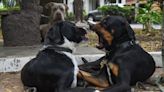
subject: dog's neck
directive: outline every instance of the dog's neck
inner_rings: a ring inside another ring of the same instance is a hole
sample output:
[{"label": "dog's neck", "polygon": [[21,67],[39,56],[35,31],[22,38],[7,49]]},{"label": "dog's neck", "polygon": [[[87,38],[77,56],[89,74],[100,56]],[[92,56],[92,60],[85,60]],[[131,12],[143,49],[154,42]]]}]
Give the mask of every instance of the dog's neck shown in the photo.
[{"label": "dog's neck", "polygon": [[70,41],[65,37],[64,38],[64,43],[60,45],[44,45],[42,49],[40,50],[43,50],[50,47],[50,48],[54,48],[54,50],[59,51],[63,51],[72,53],[75,52],[76,48],[75,47],[75,43]]},{"label": "dog's neck", "polygon": [[49,23],[51,27],[57,23],[62,21],[66,21],[64,19],[62,20],[50,20],[50,22]]},{"label": "dog's neck", "polygon": [[107,59],[111,60],[113,56],[114,56],[118,49],[122,49],[123,50],[131,46],[133,46],[138,43],[135,42],[135,40],[126,40],[128,41],[123,41],[119,43],[116,44],[116,42],[113,46],[112,44],[110,51],[106,51],[106,58],[109,58]]},{"label": "dog's neck", "polygon": [[130,41],[126,41],[120,44],[116,45],[117,48],[126,48],[130,46],[134,46],[132,45],[136,44],[136,42],[132,40]]},{"label": "dog's neck", "polygon": [[76,48],[75,47],[75,43],[70,41],[65,37],[64,38],[64,44],[60,45],[57,46],[67,48],[73,51],[74,52]]},{"label": "dog's neck", "polygon": [[57,46],[47,45],[48,46],[44,46],[42,50],[46,49],[50,49],[60,52],[66,52],[73,53],[73,51],[71,49]]}]

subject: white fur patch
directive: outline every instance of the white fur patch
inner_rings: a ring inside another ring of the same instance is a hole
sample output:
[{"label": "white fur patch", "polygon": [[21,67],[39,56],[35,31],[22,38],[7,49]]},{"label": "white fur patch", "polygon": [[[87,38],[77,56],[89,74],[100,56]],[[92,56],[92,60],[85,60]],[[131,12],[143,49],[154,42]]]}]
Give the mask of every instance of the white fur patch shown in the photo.
[{"label": "white fur patch", "polygon": [[[77,74],[79,70],[78,65],[75,59],[75,57],[72,53],[68,52],[63,52],[65,51],[61,52],[64,53],[66,55],[71,59],[74,66],[74,79],[72,83],[71,87],[76,87],[77,85]],[[64,38],[64,44],[58,46],[61,47],[68,48],[72,50],[74,53],[75,49],[75,43],[70,41],[65,37]]]},{"label": "white fur patch", "polygon": [[63,53],[69,57],[71,59],[74,66],[74,79],[71,86],[72,88],[77,86],[77,74],[79,71],[78,65],[75,59],[75,57],[72,53],[66,52],[61,52]]},{"label": "white fur patch", "polygon": [[90,20],[88,20],[88,23],[94,25],[98,23]]},{"label": "white fur patch", "polygon": [[75,43],[74,42],[70,42],[65,36],[64,39],[64,44],[58,46],[61,47],[68,48],[72,50],[74,53],[75,49]]},{"label": "white fur patch", "polygon": [[94,92],[101,92],[99,90],[95,90]]}]

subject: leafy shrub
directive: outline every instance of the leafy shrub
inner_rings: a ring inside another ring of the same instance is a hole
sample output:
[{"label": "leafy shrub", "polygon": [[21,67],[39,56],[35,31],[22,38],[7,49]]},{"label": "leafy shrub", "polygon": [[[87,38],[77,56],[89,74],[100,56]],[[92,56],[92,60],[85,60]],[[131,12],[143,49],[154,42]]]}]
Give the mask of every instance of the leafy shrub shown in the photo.
[{"label": "leafy shrub", "polygon": [[134,20],[134,14],[135,16],[134,11],[134,7],[132,6],[128,6],[120,7],[116,5],[105,5],[103,6],[98,8],[98,10],[102,11],[104,15],[104,16],[109,15],[117,15],[125,17],[129,22],[135,21]]},{"label": "leafy shrub", "polygon": [[161,24],[162,22],[162,12],[154,11],[151,10],[151,7],[152,3],[151,2],[147,4],[146,4],[142,7],[139,8],[139,10],[138,14],[136,18],[136,21],[144,25],[144,30],[151,31],[152,29],[151,25],[154,24]]},{"label": "leafy shrub", "polygon": [[[68,12],[66,16],[66,20],[73,21],[74,21],[75,17],[75,14],[72,12]],[[85,20],[87,18],[87,14],[85,10],[83,10],[83,16]]]},{"label": "leafy shrub", "polygon": [[75,16],[73,12],[68,12],[66,18],[66,20],[74,21]]},{"label": "leafy shrub", "polygon": [[20,2],[19,4],[18,0],[1,0],[0,3],[0,11],[9,11],[16,10],[20,10]]}]

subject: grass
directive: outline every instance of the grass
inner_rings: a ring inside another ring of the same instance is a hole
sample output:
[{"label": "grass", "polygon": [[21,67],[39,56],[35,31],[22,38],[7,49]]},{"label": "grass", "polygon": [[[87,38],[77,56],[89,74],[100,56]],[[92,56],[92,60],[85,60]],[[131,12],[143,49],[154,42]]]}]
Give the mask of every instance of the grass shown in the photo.
[{"label": "grass", "polygon": [[15,10],[18,11],[20,10],[20,7],[18,6],[14,6],[16,7],[13,7],[9,8],[11,7],[5,8],[0,8],[0,12],[13,11]]}]

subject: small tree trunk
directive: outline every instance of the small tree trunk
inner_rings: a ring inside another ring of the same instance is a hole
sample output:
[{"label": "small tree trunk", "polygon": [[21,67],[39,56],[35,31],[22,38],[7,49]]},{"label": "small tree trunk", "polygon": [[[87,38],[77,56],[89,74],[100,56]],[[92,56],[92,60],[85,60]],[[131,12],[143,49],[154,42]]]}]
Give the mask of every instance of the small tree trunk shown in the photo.
[{"label": "small tree trunk", "polygon": [[137,17],[138,13],[139,4],[139,0],[134,0],[136,1],[135,6],[135,19]]},{"label": "small tree trunk", "polygon": [[163,13],[163,18],[162,31],[162,58],[163,68],[164,70],[164,0],[163,2],[163,11],[162,9]]},{"label": "small tree trunk", "polygon": [[147,30],[148,32],[152,31],[152,29],[151,22],[149,20],[147,26],[148,27]]},{"label": "small tree trunk", "polygon": [[75,20],[76,22],[80,21],[81,23],[83,20],[83,0],[74,0],[73,4],[74,8]]}]

